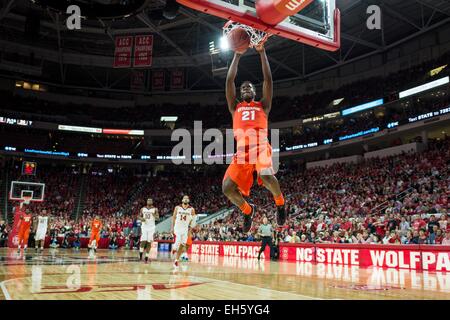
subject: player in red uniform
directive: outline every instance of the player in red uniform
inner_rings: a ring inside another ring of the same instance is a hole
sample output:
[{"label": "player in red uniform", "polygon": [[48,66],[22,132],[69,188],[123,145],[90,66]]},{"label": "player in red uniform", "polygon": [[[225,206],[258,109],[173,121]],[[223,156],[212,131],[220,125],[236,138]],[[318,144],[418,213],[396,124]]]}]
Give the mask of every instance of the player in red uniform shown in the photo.
[{"label": "player in red uniform", "polygon": [[[99,244],[101,228],[102,228],[102,222],[100,221],[100,217],[97,215],[94,219],[91,224],[91,234],[89,243],[88,247],[89,249],[93,249],[96,253],[96,250]],[[95,241],[95,246],[93,243],[94,239]]]},{"label": "player in red uniform", "polygon": [[224,177],[222,187],[224,195],[244,213],[244,225],[243,232],[247,232],[251,229],[253,216],[256,208],[245,200],[243,196],[249,196],[251,187],[253,183],[253,174],[255,170],[258,175],[258,183],[264,185],[273,195],[278,212],[277,217],[277,225],[283,225],[286,220],[285,202],[277,179],[274,174],[272,163],[272,149],[268,140],[268,116],[272,106],[273,84],[269,62],[263,45],[259,45],[256,49],[260,55],[264,79],[263,88],[263,95],[261,101],[255,101],[256,95],[255,87],[250,81],[245,81],[240,88],[240,95],[242,102],[237,101],[235,82],[239,61],[244,52],[236,52],[228,73],[226,83],[226,96],[229,110],[233,119],[233,130],[237,145],[237,151]]},{"label": "player in red uniform", "polygon": [[31,214],[29,209],[25,209],[24,211],[23,207],[24,203],[20,203],[22,204],[18,207],[20,218],[18,226],[18,253],[20,253],[21,247],[23,243],[24,252],[25,252],[28,246],[28,241],[31,227],[32,219],[32,214]]}]

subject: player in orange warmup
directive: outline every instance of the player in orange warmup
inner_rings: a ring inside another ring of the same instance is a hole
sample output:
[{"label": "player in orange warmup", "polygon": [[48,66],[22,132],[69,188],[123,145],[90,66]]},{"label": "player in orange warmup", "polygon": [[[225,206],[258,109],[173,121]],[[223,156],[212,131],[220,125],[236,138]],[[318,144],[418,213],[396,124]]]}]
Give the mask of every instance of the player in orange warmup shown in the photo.
[{"label": "player in orange warmup", "polygon": [[246,233],[251,229],[253,216],[256,210],[255,206],[248,203],[243,196],[249,196],[251,187],[253,183],[253,172],[257,172],[259,185],[263,184],[272,194],[277,208],[277,222],[279,226],[285,224],[286,218],[285,201],[278,181],[275,175],[272,163],[272,149],[268,140],[268,116],[272,106],[273,84],[269,62],[263,45],[259,45],[256,49],[260,55],[264,79],[263,88],[263,95],[260,101],[255,101],[256,95],[255,85],[248,81],[243,82],[240,88],[241,103],[237,99],[235,81],[239,62],[243,52],[236,52],[228,72],[226,83],[226,96],[229,110],[233,119],[233,130],[235,139],[237,143],[237,152],[225,174],[222,186],[223,192],[228,199],[241,210],[244,215],[244,221],[243,232]]},{"label": "player in orange warmup", "polygon": [[188,237],[186,243],[186,247],[185,251],[180,258],[183,261],[188,261],[189,259],[188,255],[188,251],[193,242],[192,235],[192,228],[190,228],[188,233]]},{"label": "player in orange warmup", "polygon": [[[94,219],[91,224],[91,234],[89,243],[88,248],[94,250],[95,253],[97,248],[98,247],[100,238],[100,234],[102,227],[103,226],[99,216],[97,215]],[[93,244],[93,242],[95,239],[95,244]]]},{"label": "player in orange warmup", "polygon": [[23,243],[24,252],[25,252],[28,246],[28,241],[31,227],[32,219],[32,214],[31,214],[29,209],[25,209],[24,211],[23,207],[24,203],[21,203],[20,207],[18,208],[20,215],[20,220],[18,226],[18,253],[20,253],[21,247]]}]

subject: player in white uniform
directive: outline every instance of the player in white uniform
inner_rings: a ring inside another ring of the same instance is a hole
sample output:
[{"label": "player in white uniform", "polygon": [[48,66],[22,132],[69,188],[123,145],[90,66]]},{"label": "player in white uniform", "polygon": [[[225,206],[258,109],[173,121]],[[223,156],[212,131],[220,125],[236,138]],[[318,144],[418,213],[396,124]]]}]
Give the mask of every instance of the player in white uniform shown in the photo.
[{"label": "player in white uniform", "polygon": [[177,251],[176,256],[174,263],[174,267],[178,267],[178,261],[181,255],[186,249],[186,245],[190,229],[192,226],[192,222],[195,218],[195,209],[189,205],[190,199],[186,194],[182,200],[181,206],[176,206],[173,213],[172,226],[171,232],[175,235],[175,241],[173,249]]},{"label": "player in white uniform", "polygon": [[147,205],[140,210],[140,219],[142,223],[141,225],[140,252],[140,260],[142,260],[143,254],[145,250],[145,262],[148,263],[149,254],[153,240],[155,231],[155,220],[159,218],[158,209],[153,206],[153,200],[149,198],[147,201]]},{"label": "player in white uniform", "polygon": [[37,218],[37,227],[35,237],[35,246],[36,252],[38,252],[40,247],[41,252],[42,250],[43,252],[45,242],[45,238],[47,233],[49,218],[46,211],[45,208]]}]

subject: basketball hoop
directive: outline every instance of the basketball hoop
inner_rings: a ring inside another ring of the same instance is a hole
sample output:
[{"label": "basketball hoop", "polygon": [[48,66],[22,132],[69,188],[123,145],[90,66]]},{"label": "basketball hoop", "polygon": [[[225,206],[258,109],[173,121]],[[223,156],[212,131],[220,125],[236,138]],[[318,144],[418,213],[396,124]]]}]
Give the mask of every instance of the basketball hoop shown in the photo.
[{"label": "basketball hoop", "polygon": [[232,21],[228,21],[224,26],[223,28],[223,32],[224,36],[228,36],[232,31],[238,28],[242,29],[246,31],[250,38],[250,48],[253,48],[267,41],[267,39],[272,35],[265,32],[258,30],[255,29],[247,25]]}]

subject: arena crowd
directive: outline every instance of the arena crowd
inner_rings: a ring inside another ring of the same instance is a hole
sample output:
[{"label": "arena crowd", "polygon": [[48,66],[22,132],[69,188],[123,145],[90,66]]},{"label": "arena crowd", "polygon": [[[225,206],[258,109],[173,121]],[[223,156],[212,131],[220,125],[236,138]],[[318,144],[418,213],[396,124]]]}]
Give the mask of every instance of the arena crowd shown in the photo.
[{"label": "arena crowd", "polygon": [[[251,197],[258,209],[253,229],[247,234],[242,233],[242,215],[236,210],[226,218],[207,225],[195,226],[192,239],[204,241],[258,241],[257,230],[264,216],[274,225],[276,242],[311,243],[359,243],[382,244],[450,244],[450,179],[448,174],[450,167],[450,138],[443,140],[430,141],[428,150],[424,152],[368,160],[358,164],[337,164],[324,168],[305,169],[292,166],[282,168],[277,175],[287,199],[289,218],[285,226],[279,228],[275,223],[275,214],[273,202],[267,191],[259,187],[254,188]],[[52,238],[74,238],[87,237],[90,232],[90,221],[98,214],[103,222],[102,238],[109,238],[112,243],[122,240],[128,248],[136,247],[139,240],[140,222],[136,216],[148,196],[153,198],[163,217],[170,216],[174,207],[178,204],[184,192],[190,195],[197,212],[211,213],[230,205],[220,193],[220,175],[204,174],[206,179],[200,179],[197,173],[174,173],[152,177],[142,178],[142,189],[129,205],[129,213],[117,209],[126,207],[127,193],[118,190],[131,190],[132,181],[124,175],[113,178],[96,178],[88,186],[92,195],[88,197],[83,213],[76,221],[70,213],[75,196],[66,196],[76,183],[74,179],[67,179],[68,171],[58,169],[59,175],[50,175],[49,199],[33,208],[34,214],[45,208],[52,214],[49,229]],[[0,222],[0,241],[5,244],[9,228],[4,222]],[[172,240],[172,234],[155,234],[159,240]]]}]

